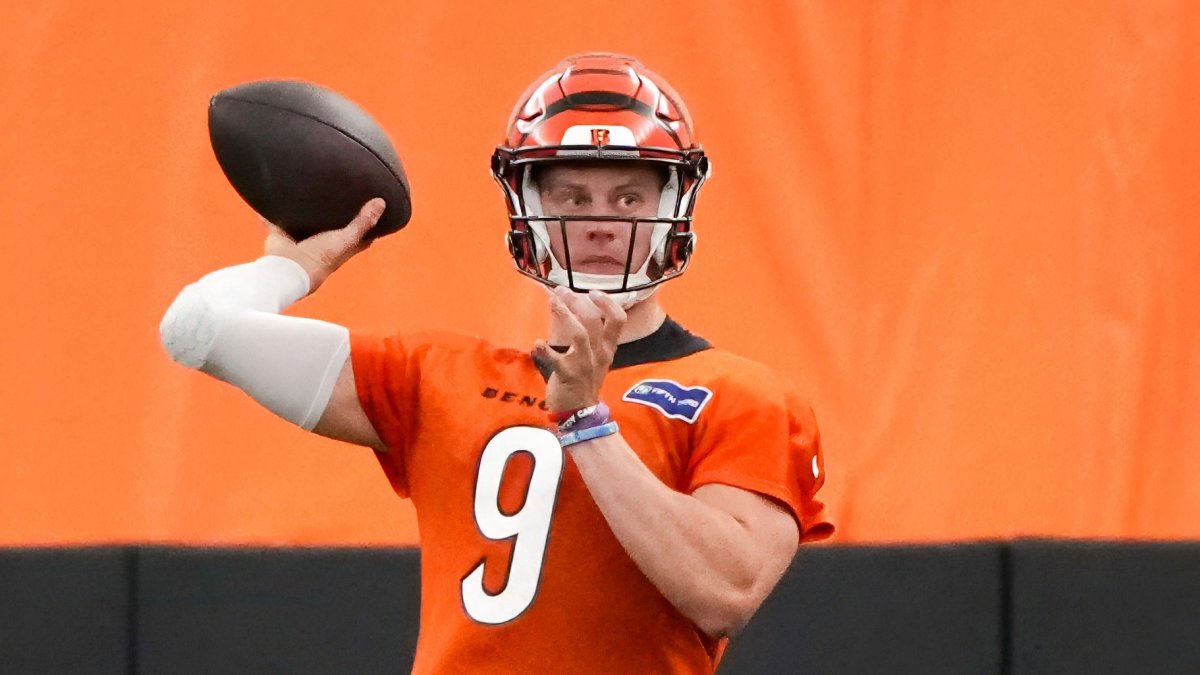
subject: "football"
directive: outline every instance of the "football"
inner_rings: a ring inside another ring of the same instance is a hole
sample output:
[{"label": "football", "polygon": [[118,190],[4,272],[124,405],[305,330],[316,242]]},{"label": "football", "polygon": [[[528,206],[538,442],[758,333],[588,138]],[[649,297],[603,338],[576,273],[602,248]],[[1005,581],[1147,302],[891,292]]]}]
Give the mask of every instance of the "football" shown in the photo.
[{"label": "football", "polygon": [[410,187],[395,149],[380,125],[355,103],[332,91],[307,82],[270,80],[246,83],[219,92],[210,99],[208,118],[210,141],[219,165],[236,191],[255,211],[299,241],[325,230],[339,229],[349,223],[366,201],[380,196],[388,203],[384,214],[366,237],[371,239],[398,231],[407,224],[411,216]]}]

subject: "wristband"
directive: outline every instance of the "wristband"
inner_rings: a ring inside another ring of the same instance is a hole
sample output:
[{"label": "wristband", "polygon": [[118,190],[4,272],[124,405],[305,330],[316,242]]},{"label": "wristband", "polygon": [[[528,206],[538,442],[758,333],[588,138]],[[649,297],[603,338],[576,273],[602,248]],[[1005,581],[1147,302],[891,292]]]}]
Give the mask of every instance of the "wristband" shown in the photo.
[{"label": "wristband", "polygon": [[548,415],[549,420],[561,426],[564,422],[582,413],[584,417],[600,403],[572,410],[553,412],[549,412]]},{"label": "wristband", "polygon": [[610,421],[605,424],[595,427],[580,430],[565,434],[559,437],[560,446],[565,449],[569,446],[579,443],[615,434],[619,432],[619,427],[615,421]]},{"label": "wristband", "polygon": [[572,417],[578,410],[573,411],[549,412],[548,417],[551,422],[558,424]]},{"label": "wristband", "polygon": [[611,420],[609,408],[602,401],[594,405],[578,409],[568,414],[562,413],[557,414],[558,420],[555,413],[551,413],[551,420],[558,423],[558,434],[562,435],[572,431],[578,431],[603,425]]}]

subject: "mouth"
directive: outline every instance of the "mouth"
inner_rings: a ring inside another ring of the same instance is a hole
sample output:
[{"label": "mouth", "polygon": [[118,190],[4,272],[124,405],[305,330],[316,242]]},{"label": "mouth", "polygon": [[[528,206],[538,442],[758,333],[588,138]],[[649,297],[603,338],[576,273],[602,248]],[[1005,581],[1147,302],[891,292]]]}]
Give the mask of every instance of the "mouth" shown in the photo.
[{"label": "mouth", "polygon": [[574,271],[583,273],[602,274],[624,274],[625,268],[625,261],[611,256],[595,255],[586,257],[573,264]]}]

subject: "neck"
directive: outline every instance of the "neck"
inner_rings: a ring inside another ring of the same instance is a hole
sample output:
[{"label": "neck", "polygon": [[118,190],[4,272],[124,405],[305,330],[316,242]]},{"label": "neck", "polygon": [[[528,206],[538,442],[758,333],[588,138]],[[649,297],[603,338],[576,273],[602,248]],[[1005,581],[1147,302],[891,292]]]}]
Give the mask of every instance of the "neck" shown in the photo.
[{"label": "neck", "polygon": [[618,339],[619,344],[630,342],[647,336],[653,333],[662,325],[666,318],[666,314],[657,301],[657,294],[652,296],[638,303],[626,310],[627,320]]}]

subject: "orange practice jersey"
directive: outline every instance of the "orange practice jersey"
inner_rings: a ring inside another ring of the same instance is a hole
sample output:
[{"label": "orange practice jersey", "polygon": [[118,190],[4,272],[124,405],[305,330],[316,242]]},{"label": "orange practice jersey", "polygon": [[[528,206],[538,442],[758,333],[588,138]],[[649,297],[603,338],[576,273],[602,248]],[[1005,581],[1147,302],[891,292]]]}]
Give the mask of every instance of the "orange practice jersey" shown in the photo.
[{"label": "orange practice jersey", "polygon": [[[353,333],[351,352],[359,399],[389,451],[377,455],[396,493],[414,501],[421,537],[421,626],[413,673],[713,673],[723,648],[676,610],[642,574],[611,531],[569,455],[559,448],[544,402],[546,383],[528,352],[497,347],[478,339],[439,332],[378,339]],[[708,346],[670,321],[653,336],[621,346],[601,392],[626,441],[661,482],[685,494],[706,483],[722,483],[762,494],[787,507],[800,524],[802,541],[827,537],[833,529],[815,495],[824,478],[818,433],[811,410],[763,366]],[[586,444],[570,452],[589,452]]]}]

